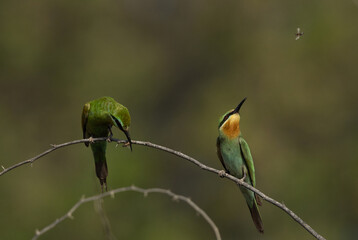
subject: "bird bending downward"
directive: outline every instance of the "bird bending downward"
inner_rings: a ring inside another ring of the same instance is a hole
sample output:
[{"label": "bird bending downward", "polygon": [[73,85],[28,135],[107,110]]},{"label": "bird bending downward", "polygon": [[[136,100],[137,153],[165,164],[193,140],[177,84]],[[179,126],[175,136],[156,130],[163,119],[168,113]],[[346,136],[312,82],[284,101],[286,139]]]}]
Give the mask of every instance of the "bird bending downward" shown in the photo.
[{"label": "bird bending downward", "polygon": [[[128,130],[131,122],[130,116],[127,108],[120,104],[110,97],[103,97],[89,102],[84,105],[82,113],[82,122],[83,138],[89,138],[112,137],[111,129],[113,125],[123,131],[126,136],[131,150],[132,150],[131,141]],[[107,141],[102,141],[98,142],[94,142],[90,144],[93,154],[95,162],[96,174],[100,181],[102,193],[104,186],[107,192],[107,184],[106,180],[108,173],[105,151],[106,152]],[[88,148],[89,143],[87,142],[85,144]]]}]

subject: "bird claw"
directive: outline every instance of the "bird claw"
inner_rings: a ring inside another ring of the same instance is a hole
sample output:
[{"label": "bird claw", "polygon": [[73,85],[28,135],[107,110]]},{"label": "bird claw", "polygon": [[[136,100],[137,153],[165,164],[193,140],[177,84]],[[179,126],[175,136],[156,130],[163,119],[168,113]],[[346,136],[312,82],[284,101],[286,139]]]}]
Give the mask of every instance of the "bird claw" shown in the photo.
[{"label": "bird claw", "polygon": [[122,147],[126,147],[130,146],[130,142],[126,141],[128,142],[125,142],[122,146]]},{"label": "bird claw", "polygon": [[218,173],[221,178],[223,178],[224,177],[226,172],[224,171],[226,170],[220,170],[219,173]]},{"label": "bird claw", "polygon": [[111,126],[108,127],[109,134],[108,138],[105,140],[109,143],[113,141],[111,139],[113,135],[111,128]]},{"label": "bird claw", "polygon": [[93,137],[89,137],[88,141],[89,139],[89,143],[94,143],[94,141]]},{"label": "bird claw", "polygon": [[246,173],[247,172],[243,171],[243,177],[239,179],[242,181],[244,181],[246,177]]}]

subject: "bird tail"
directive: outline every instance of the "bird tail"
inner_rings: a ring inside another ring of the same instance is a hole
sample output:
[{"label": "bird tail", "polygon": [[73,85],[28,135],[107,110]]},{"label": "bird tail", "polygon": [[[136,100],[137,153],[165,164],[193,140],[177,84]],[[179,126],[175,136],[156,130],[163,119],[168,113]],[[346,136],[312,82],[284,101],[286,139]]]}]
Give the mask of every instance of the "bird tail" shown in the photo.
[{"label": "bird tail", "polygon": [[103,193],[103,187],[105,187],[106,192],[107,190],[107,184],[106,179],[108,175],[108,170],[106,160],[104,156],[104,160],[96,162],[95,161],[96,174],[99,179],[101,185],[101,189]]},{"label": "bird tail", "polygon": [[105,187],[106,192],[107,190],[107,184],[106,179],[108,175],[108,171],[105,153],[106,151],[106,142],[100,142],[96,143],[90,144],[93,152],[95,162],[96,174],[96,175],[100,181],[102,193],[103,191],[103,187]]},{"label": "bird tail", "polygon": [[257,229],[260,233],[264,233],[263,223],[261,218],[260,214],[256,200],[257,199],[253,199],[253,203],[252,207],[249,206],[251,205],[247,202],[252,218],[255,225]]}]

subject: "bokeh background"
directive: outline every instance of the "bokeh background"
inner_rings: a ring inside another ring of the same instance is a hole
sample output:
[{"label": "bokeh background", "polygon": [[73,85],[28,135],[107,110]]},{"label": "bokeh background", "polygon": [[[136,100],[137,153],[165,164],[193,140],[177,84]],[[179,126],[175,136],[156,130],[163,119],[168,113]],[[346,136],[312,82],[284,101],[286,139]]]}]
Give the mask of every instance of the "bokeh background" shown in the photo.
[{"label": "bokeh background", "polygon": [[[241,111],[241,128],[254,156],[257,178],[257,188],[279,201],[284,203],[327,239],[356,239],[358,235],[358,183],[357,179],[358,161],[357,94],[358,67],[358,1],[311,0],[299,1],[188,1],[166,0],[138,1],[129,0],[115,1],[18,1],[2,0],[0,4],[0,164],[6,167],[34,156],[47,149],[49,145],[82,138],[80,116],[84,103],[102,96],[111,96],[129,108],[132,119],[131,134],[133,139],[149,141],[181,151],[212,167],[222,169],[216,154],[217,119],[226,111],[235,107],[244,97],[249,97]],[[140,146],[134,146],[132,151],[109,144],[107,153],[109,172],[108,182],[111,189],[134,184],[143,188],[156,187],[170,189],[176,193],[188,196],[206,211],[220,229],[223,239],[314,239],[306,231],[281,210],[265,202],[261,210],[266,234],[258,235],[243,198],[234,183],[207,172],[178,157]],[[30,239],[34,233],[65,213],[82,195],[91,196],[100,192],[90,149],[81,144],[58,150],[30,165],[23,166],[0,177],[0,239]],[[166,196],[153,194],[145,198],[138,193],[125,193],[104,200],[103,206],[111,225],[113,234],[118,239],[215,239],[214,234],[208,224],[184,203],[176,203]],[[93,204],[89,203],[80,207],[74,214],[74,220],[66,220],[40,239],[106,239],[99,215],[95,212]],[[296,27],[302,28],[304,36],[295,42]],[[125,137],[120,131],[114,130],[115,137]]]}]

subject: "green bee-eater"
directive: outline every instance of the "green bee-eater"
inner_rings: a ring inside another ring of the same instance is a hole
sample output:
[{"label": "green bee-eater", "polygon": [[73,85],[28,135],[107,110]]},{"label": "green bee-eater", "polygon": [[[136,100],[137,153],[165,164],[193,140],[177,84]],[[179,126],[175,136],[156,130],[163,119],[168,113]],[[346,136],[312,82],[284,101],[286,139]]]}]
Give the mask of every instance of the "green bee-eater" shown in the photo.
[{"label": "green bee-eater", "polygon": [[[226,172],[238,178],[243,178],[245,175],[244,181],[249,184],[255,187],[255,172],[254,165],[249,146],[242,136],[239,123],[240,119],[239,110],[246,99],[245,97],[234,110],[229,111],[220,118],[219,125],[219,136],[217,139],[217,154]],[[253,192],[241,186],[238,186],[243,194],[248,206],[254,223],[259,232],[263,233],[264,232],[262,220],[257,206],[262,204],[258,196]]]},{"label": "green bee-eater", "polygon": [[[84,105],[82,115],[82,120],[83,138],[95,138],[112,136],[111,128],[113,125],[125,133],[126,137],[132,151],[131,142],[128,130],[131,119],[127,108],[120,104],[110,97],[103,97],[89,102]],[[105,153],[106,151],[107,141],[96,142],[91,143],[91,147],[95,162],[96,174],[100,181],[102,193],[104,184],[107,191],[107,185],[106,180],[108,172]],[[88,147],[89,143],[87,142],[84,144]]]}]

